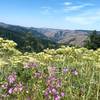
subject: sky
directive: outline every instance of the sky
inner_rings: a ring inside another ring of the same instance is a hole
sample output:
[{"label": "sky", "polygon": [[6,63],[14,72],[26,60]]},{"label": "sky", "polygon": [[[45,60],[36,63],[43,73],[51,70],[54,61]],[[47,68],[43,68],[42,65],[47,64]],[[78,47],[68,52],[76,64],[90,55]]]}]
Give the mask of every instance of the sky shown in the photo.
[{"label": "sky", "polygon": [[0,0],[0,22],[2,22],[15,25],[19,25],[29,27],[33,27],[44,28],[44,27],[48,28],[65,29],[75,29],[92,30],[100,30],[100,0]]}]

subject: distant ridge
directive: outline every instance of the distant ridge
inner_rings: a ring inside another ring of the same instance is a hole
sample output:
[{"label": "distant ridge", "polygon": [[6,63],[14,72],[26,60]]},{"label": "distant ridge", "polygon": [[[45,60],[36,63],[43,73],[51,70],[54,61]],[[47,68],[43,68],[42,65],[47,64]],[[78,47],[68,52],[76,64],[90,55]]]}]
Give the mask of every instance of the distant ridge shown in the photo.
[{"label": "distant ridge", "polygon": [[[0,22],[0,28],[4,28],[2,29],[4,30],[8,30],[14,33],[20,37],[24,37],[28,34],[31,33],[34,38],[37,38],[37,41],[42,40],[40,39],[46,40],[52,42],[56,44],[65,44],[70,45],[83,46],[85,41],[87,40],[87,38],[88,34],[92,32],[91,30],[76,30],[60,29],[44,28],[27,27],[25,27],[17,25],[12,25]],[[98,33],[100,33],[99,30]],[[1,29],[0,30],[1,32]]]}]

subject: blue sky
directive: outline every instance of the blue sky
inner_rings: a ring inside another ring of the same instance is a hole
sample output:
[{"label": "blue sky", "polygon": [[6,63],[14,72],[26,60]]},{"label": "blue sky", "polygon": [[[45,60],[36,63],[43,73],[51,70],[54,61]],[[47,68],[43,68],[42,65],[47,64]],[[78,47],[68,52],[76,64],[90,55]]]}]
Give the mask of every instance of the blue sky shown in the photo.
[{"label": "blue sky", "polygon": [[3,22],[11,24],[18,25],[34,27],[42,27],[66,29],[83,29],[87,30],[88,29],[95,30],[93,29],[100,30],[100,0],[1,0],[0,3],[0,22]]}]

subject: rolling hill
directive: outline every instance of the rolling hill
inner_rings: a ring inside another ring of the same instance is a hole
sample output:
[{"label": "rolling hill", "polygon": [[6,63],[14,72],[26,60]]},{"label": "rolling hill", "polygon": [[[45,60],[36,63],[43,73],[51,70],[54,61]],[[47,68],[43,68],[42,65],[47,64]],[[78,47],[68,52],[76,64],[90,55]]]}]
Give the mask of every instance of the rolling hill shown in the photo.
[{"label": "rolling hill", "polygon": [[10,25],[2,23],[0,23],[0,37],[4,37],[3,38],[15,41],[18,45],[17,48],[22,51],[25,52],[29,52],[34,51],[38,52],[44,50],[42,49],[51,48],[57,48],[58,44],[53,41],[52,42],[49,38],[48,40],[47,37],[40,33],[35,30],[32,30],[29,28],[18,26]]},{"label": "rolling hill", "polygon": [[84,46],[84,42],[87,40],[88,34],[92,32],[93,31],[85,30],[69,30],[59,29],[45,28],[41,28],[29,27],[25,27],[16,25],[12,25],[3,23],[0,23],[0,37],[1,37],[15,41],[18,45],[18,47],[20,50],[27,51],[40,51],[46,48],[55,48],[60,47],[58,46],[62,44],[69,45]]}]

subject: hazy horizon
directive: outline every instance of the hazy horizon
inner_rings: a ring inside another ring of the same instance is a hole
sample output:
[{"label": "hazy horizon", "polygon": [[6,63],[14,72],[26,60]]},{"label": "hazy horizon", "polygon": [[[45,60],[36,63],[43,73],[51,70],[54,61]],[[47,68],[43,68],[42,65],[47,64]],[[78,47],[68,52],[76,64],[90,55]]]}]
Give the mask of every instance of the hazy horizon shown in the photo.
[{"label": "hazy horizon", "polygon": [[96,0],[76,0],[29,0],[31,1],[25,0],[2,0],[4,1],[0,1],[0,22],[1,22],[14,25],[18,25],[28,27],[45,28],[63,29],[80,30],[100,30],[99,25],[100,27],[100,1]]}]

